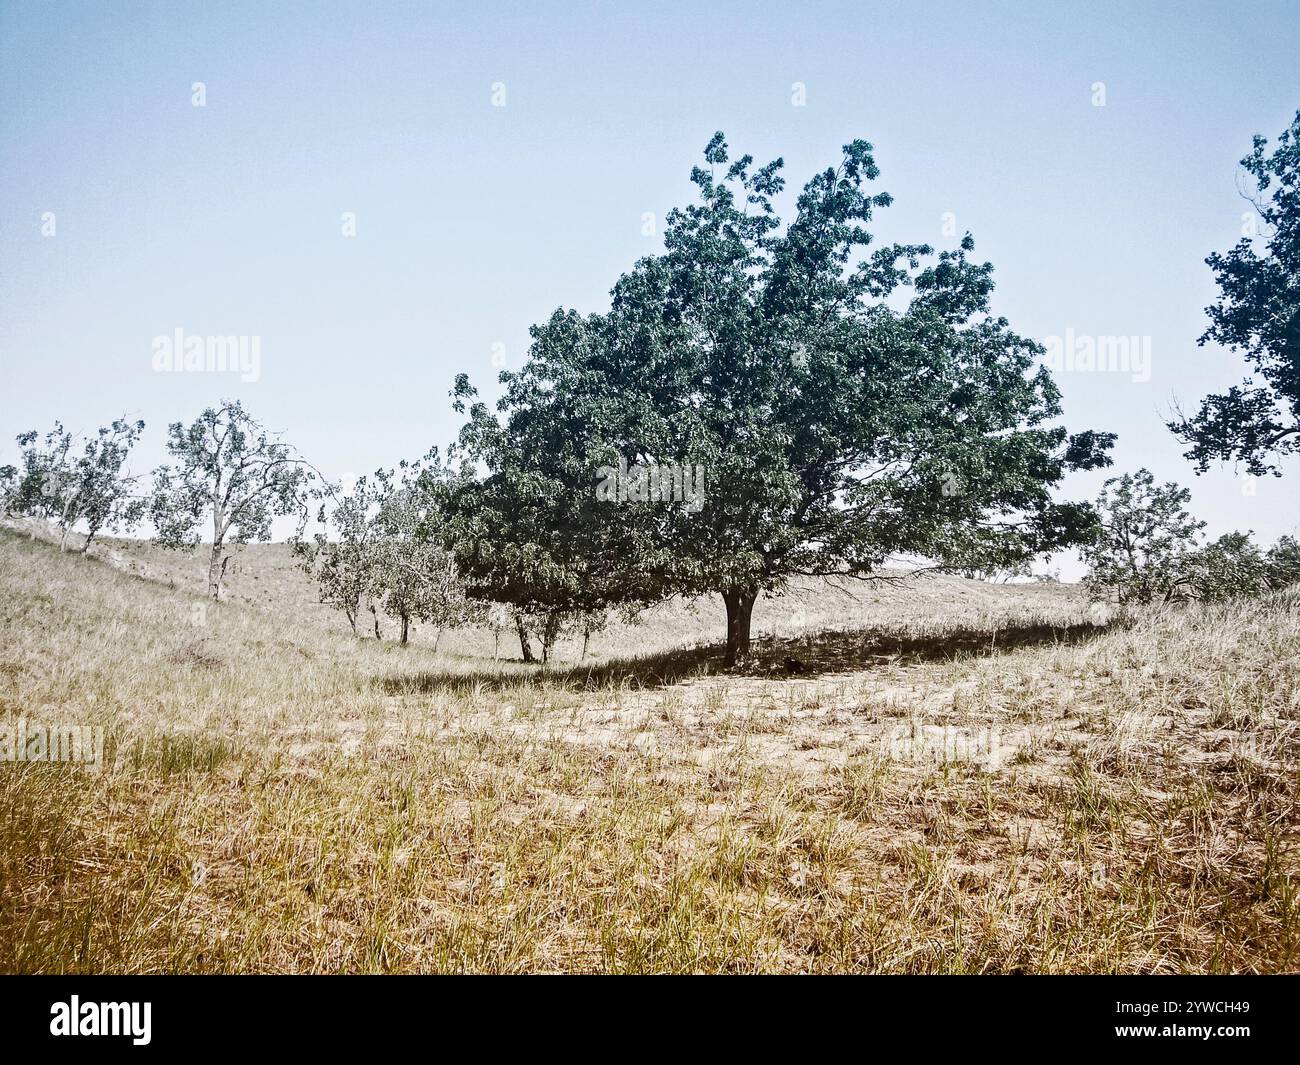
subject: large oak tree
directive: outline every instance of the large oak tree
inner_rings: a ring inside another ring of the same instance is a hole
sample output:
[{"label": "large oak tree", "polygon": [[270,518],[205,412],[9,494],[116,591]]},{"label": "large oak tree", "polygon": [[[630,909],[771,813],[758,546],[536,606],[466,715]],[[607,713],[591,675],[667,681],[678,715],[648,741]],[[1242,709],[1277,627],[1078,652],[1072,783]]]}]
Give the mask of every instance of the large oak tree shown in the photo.
[{"label": "large oak tree", "polygon": [[[793,219],[783,226],[774,204],[784,185],[781,159],[756,168],[748,155],[733,161],[719,132],[692,173],[699,201],[668,215],[664,253],[644,258],[616,283],[607,313],[558,312],[535,329],[525,368],[500,375],[505,389],[495,414],[476,403],[462,441],[488,472],[478,491],[495,500],[490,551],[510,554],[522,575],[542,573],[594,600],[718,592],[727,606],[727,664],[748,652],[753,602],[797,575],[871,576],[890,559],[913,556],[940,568],[1005,567],[1089,538],[1096,519],[1087,503],[1056,503],[1049,494],[1068,469],[1107,465],[1110,433],[1069,433],[1057,424],[1060,395],[1040,361],[1043,349],[990,311],[992,266],[971,261],[972,239],[939,254],[923,244],[872,249],[867,223],[891,198],[868,190],[879,174],[867,142],[851,142],[837,165],[814,175],[799,195]],[[706,470],[705,504],[599,501],[595,491],[599,469],[620,464],[701,464]],[[473,392],[461,379],[460,399]]]}]

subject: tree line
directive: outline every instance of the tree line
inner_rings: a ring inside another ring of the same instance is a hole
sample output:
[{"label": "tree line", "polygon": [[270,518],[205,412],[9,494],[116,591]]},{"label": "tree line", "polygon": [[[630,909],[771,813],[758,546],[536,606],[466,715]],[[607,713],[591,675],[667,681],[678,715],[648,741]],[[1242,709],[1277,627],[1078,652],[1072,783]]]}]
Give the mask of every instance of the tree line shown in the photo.
[{"label": "tree line", "polygon": [[[1041,360],[1045,350],[990,310],[994,267],[976,260],[969,232],[952,251],[919,243],[876,246],[868,226],[892,198],[873,187],[879,176],[871,144],[858,140],[803,186],[788,224],[777,215],[784,163],[733,156],[719,132],[692,173],[697,201],[667,215],[663,252],[644,257],[614,283],[609,310],[586,315],[562,309],[535,327],[525,365],[499,374],[502,396],[492,408],[460,374],[449,396],[464,425],[451,446],[343,486],[332,483],[233,400],[168,429],[168,461],[142,491],[126,462],[144,424],[120,419],[81,441],[62,428],[20,435],[21,464],[0,470],[5,511],[47,520],[60,531],[87,528],[87,539],[149,520],[163,546],[208,548],[208,591],[219,598],[230,544],[269,539],[273,518],[297,515],[293,550],[355,632],[382,612],[397,620],[404,643],[414,622],[514,628],[525,660],[545,659],[564,635],[590,635],[610,617],[677,595],[719,594],[726,608],[726,664],[748,653],[753,603],[799,576],[881,579],[882,567],[903,558],[933,572],[1023,572],[1031,560],[1071,546],[1082,549],[1093,593],[1131,601],[1254,590],[1295,579],[1294,539],[1264,551],[1239,532],[1202,546],[1177,485],[1157,486],[1147,470],[1108,480],[1098,501],[1058,501],[1053,493],[1066,472],[1111,466],[1112,433],[1063,428],[1059,391]],[[1271,153],[1260,136],[1242,166],[1255,178],[1262,233],[1208,259],[1222,293],[1204,337],[1243,352],[1255,376],[1169,423],[1200,473],[1216,460],[1244,464],[1252,474],[1279,473],[1278,460],[1300,448],[1300,112]],[[688,500],[652,490],[659,469],[702,471]],[[633,479],[634,490],[600,491],[613,472]]]}]

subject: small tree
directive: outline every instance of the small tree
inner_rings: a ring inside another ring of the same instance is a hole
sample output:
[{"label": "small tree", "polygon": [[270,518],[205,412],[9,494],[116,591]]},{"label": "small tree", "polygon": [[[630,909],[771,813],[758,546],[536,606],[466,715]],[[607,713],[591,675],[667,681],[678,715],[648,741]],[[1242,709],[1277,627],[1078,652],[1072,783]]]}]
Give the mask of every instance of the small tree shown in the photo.
[{"label": "small tree", "polygon": [[377,581],[386,613],[400,622],[400,643],[407,644],[412,621],[419,621],[436,627],[434,650],[438,648],[444,630],[477,623],[483,616],[482,604],[467,598],[452,555],[436,544],[403,538],[388,538],[381,542],[378,553]]},{"label": "small tree", "polygon": [[1252,474],[1278,473],[1277,459],[1300,451],[1300,115],[1298,111],[1290,127],[1279,136],[1275,151],[1267,153],[1268,139],[1256,134],[1252,152],[1240,162],[1257,187],[1253,202],[1262,223],[1258,235],[1245,236],[1226,254],[1213,253],[1206,259],[1221,290],[1217,304],[1207,309],[1211,324],[1198,343],[1217,342],[1242,353],[1257,377],[1247,377],[1242,384],[1205,398],[1195,416],[1170,421],[1170,428],[1191,446],[1187,454],[1203,473],[1213,461],[1243,462]]},{"label": "small tree", "polygon": [[436,447],[417,463],[402,462],[397,471],[379,469],[372,477],[360,477],[349,494],[341,495],[329,485],[318,494],[325,497],[317,517],[323,527],[308,544],[300,535],[293,541],[296,552],[321,585],[321,601],[344,611],[355,634],[363,603],[367,603],[374,617],[376,639],[382,638],[378,617],[378,606],[399,623],[400,643],[407,644],[414,620],[436,625],[435,651],[444,629],[475,623],[482,616],[482,605],[467,598],[451,553],[442,545],[439,530],[442,521],[440,502],[450,472],[441,465]]},{"label": "small tree", "polygon": [[484,622],[493,634],[494,640],[494,660],[499,659],[500,643],[501,635],[513,626],[513,618],[509,607],[501,603],[485,603],[484,608]]},{"label": "small tree", "polygon": [[1004,584],[1019,579],[1028,579],[1032,573],[1030,563],[1026,562],[1014,564],[1005,567],[975,568],[961,568],[960,575],[968,579],[987,583]]},{"label": "small tree", "polygon": [[308,542],[300,535],[292,539],[291,544],[304,569],[318,581],[321,603],[343,611],[354,634],[358,632],[358,624],[363,602],[375,585],[378,563],[379,533],[374,518],[386,490],[386,484],[361,476],[347,494],[342,494],[333,486],[326,486],[319,494],[324,497],[316,518],[322,527]]},{"label": "small tree", "polygon": [[72,477],[74,435],[56,420],[53,428],[42,439],[35,429],[19,435],[16,439],[20,449],[20,468],[11,468],[10,488],[6,496],[6,513],[33,519],[29,532],[32,539],[36,537],[36,522],[56,523],[65,510],[64,503]]},{"label": "small tree", "polygon": [[206,409],[188,428],[178,421],[169,427],[168,451],[176,462],[157,469],[149,512],[157,531],[155,541],[168,548],[196,547],[200,541],[200,527],[205,518],[210,519],[212,539],[208,570],[208,594],[218,600],[228,558],[226,544],[270,540],[272,518],[297,512],[305,523],[308,490],[316,475],[308,464],[244,410],[239,401],[223,401],[219,407]]},{"label": "small tree", "polygon": [[108,427],[101,427],[95,436],[87,441],[76,467],[76,499],[72,511],[85,526],[86,535],[81,548],[82,553],[86,553],[95,538],[104,528],[114,531],[133,528],[143,517],[147,502],[133,494],[139,479],[126,473],[126,462],[145,425],[141,419],[132,423],[119,418]]},{"label": "small tree", "polygon": [[1269,588],[1282,589],[1300,582],[1300,541],[1290,536],[1282,536],[1266,555]]},{"label": "small tree", "polygon": [[87,530],[81,549],[84,554],[100,531],[134,527],[143,518],[144,502],[132,496],[137,480],[126,469],[127,460],[144,427],[143,421],[130,422],[122,417],[83,441],[78,454],[78,437],[58,422],[41,441],[33,430],[16,438],[22,450],[22,470],[13,469],[11,489],[6,498],[6,511],[48,521],[59,530],[60,551],[66,549],[67,534],[80,524]]},{"label": "small tree", "polygon": [[445,464],[435,446],[419,462],[401,462],[397,474],[380,473],[387,490],[375,516],[380,538],[375,588],[384,601],[385,611],[400,622],[400,643],[407,644],[412,620],[436,625],[435,651],[445,629],[475,623],[485,615],[481,603],[468,599],[453,552],[446,546],[444,502],[457,477],[449,462]]},{"label": "small tree", "polygon": [[1269,587],[1269,562],[1257,546],[1252,542],[1250,533],[1232,532],[1221,537],[1187,556],[1181,567],[1184,582],[1190,595],[1198,599],[1210,601],[1257,595]]},{"label": "small tree", "polygon": [[[580,636],[582,640],[581,658],[586,658],[590,637],[606,628],[610,618],[609,610],[566,609],[554,607],[529,610],[516,609],[513,613],[515,626],[520,639],[524,660],[530,662],[539,660],[532,650],[531,640],[535,639],[539,642],[541,664],[548,664],[556,645],[561,639]],[[637,609],[635,605],[627,609],[628,617],[634,616]]]},{"label": "small tree", "polygon": [[1151,471],[1144,469],[1105,481],[1096,505],[1101,527],[1095,540],[1081,551],[1090,570],[1085,582],[1094,598],[1116,597],[1120,602],[1145,602],[1167,599],[1186,578],[1185,566],[1205,523],[1193,520],[1185,508],[1191,492],[1171,482],[1158,486]]}]

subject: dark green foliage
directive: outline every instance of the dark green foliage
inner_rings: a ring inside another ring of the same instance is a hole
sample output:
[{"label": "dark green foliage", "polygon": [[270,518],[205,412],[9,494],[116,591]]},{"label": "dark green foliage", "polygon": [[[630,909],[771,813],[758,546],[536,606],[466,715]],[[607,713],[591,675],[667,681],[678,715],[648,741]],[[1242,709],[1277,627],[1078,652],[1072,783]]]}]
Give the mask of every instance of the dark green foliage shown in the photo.
[{"label": "dark green foliage", "polygon": [[[1092,536],[1095,518],[1088,504],[1053,502],[1050,492],[1067,470],[1108,465],[1109,433],[1070,434],[1057,424],[1060,394],[1037,360],[1043,349],[989,312],[992,266],[972,260],[973,240],[937,255],[926,245],[895,245],[867,253],[871,215],[891,198],[867,188],[879,175],[867,142],[849,143],[838,165],[815,175],[799,195],[795,218],[783,228],[772,203],[783,187],[780,159],[756,169],[748,155],[732,162],[719,133],[692,174],[700,201],[668,215],[664,253],[643,259],[615,285],[607,314],[560,311],[534,329],[529,361],[519,373],[504,373],[499,418],[477,403],[461,441],[488,472],[485,480],[462,493],[458,554],[482,593],[512,603],[582,610],[680,593],[720,592],[728,606],[728,660],[747,650],[750,609],[758,592],[777,589],[796,574],[868,576],[894,557],[922,556],[942,568],[1007,568]],[[702,507],[660,502],[603,503],[594,497],[598,470],[619,465],[701,465],[707,487]],[[911,288],[906,305],[886,298]],[[474,393],[461,378],[458,403]]]},{"label": "dark green foliage", "polygon": [[1161,602],[1173,599],[1221,600],[1258,595],[1272,589],[1280,589],[1300,581],[1300,545],[1292,537],[1283,537],[1266,553],[1251,540],[1251,533],[1231,532],[1203,546],[1198,542],[1205,523],[1193,520],[1186,508],[1191,493],[1171,482],[1158,486],[1149,470],[1142,470],[1106,481],[1097,503],[1101,533],[1082,553],[1090,570],[1085,582],[1093,598],[1142,603]]},{"label": "dark green foliage", "polygon": [[1300,582],[1300,541],[1293,537],[1285,536],[1280,538],[1267,554],[1269,586],[1274,589],[1282,589]]},{"label": "dark green foliage", "polygon": [[1090,572],[1085,581],[1093,598],[1143,603],[1166,600],[1185,584],[1187,560],[1195,550],[1204,522],[1194,521],[1186,509],[1191,492],[1171,482],[1158,486],[1151,471],[1142,468],[1135,473],[1106,480],[1096,505],[1100,521],[1100,535],[1081,552]]},{"label": "dark green foliage", "polygon": [[1252,541],[1250,533],[1233,532],[1222,536],[1194,553],[1185,560],[1182,568],[1189,595],[1197,599],[1212,601],[1260,594],[1269,588],[1270,567],[1268,559]]},{"label": "dark green foliage", "polygon": [[1171,422],[1169,427],[1192,446],[1186,454],[1203,472],[1215,461],[1240,462],[1253,474],[1279,473],[1277,460],[1300,451],[1300,115],[1299,111],[1290,127],[1279,136],[1274,152],[1266,153],[1267,139],[1256,134],[1251,154],[1240,162],[1257,185],[1255,205],[1262,223],[1261,241],[1244,236],[1227,254],[1212,253],[1207,259],[1221,291],[1218,303],[1207,310],[1211,323],[1199,343],[1214,341],[1244,354],[1253,375],[1226,392],[1205,397],[1196,415]]}]

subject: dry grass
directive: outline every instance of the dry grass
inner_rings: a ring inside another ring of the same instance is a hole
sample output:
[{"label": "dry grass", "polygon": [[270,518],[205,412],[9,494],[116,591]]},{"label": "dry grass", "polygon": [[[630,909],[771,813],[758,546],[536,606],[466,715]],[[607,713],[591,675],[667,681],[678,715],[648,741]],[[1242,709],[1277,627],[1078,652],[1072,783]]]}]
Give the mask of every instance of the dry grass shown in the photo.
[{"label": "dry grass", "polygon": [[[1300,593],[1237,606],[1176,608],[1107,626],[1068,589],[1007,588],[941,581],[912,596],[881,588],[848,603],[805,588],[768,606],[758,626],[776,634],[744,672],[718,672],[715,649],[688,646],[711,635],[720,612],[671,603],[634,635],[613,631],[590,661],[544,670],[492,659],[490,636],[466,633],[447,654],[354,639],[328,616],[237,601],[196,610],[194,594],[0,532],[0,719],[104,725],[108,766],[98,776],[76,766],[0,764],[0,971],[856,971],[923,972],[1283,971],[1300,967],[1296,839],[1300,696]],[[647,656],[630,662],[612,657],[631,638]],[[787,676],[785,657],[806,663],[807,675]]]}]

